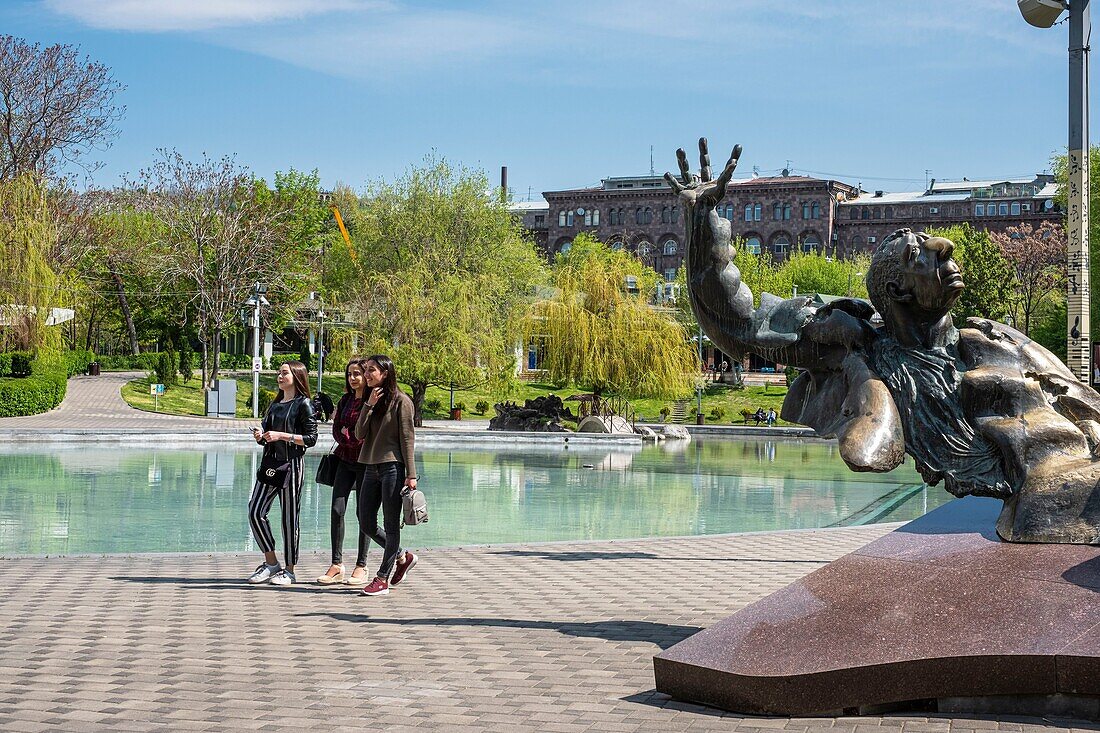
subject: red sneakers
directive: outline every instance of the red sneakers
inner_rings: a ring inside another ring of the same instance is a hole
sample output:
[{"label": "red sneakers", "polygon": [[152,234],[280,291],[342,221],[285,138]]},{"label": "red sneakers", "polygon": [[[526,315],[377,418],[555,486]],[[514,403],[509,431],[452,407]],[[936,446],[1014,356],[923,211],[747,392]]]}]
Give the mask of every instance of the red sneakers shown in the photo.
[{"label": "red sneakers", "polygon": [[368,596],[383,595],[389,593],[389,583],[382,579],[376,577],[368,585],[363,588],[362,593]]},{"label": "red sneakers", "polygon": [[397,586],[405,577],[416,565],[418,561],[418,557],[411,551],[406,551],[406,562],[403,564],[398,563],[392,576],[390,581],[390,585]]}]

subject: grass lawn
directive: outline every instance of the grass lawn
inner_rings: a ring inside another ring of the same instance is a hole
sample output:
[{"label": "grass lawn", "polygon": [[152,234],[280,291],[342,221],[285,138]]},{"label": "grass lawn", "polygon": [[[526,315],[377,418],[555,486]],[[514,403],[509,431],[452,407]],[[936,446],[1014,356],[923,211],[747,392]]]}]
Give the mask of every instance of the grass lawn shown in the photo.
[{"label": "grass lawn", "polygon": [[[702,405],[709,424],[717,423],[709,417],[714,408],[724,409],[725,413],[718,424],[743,424],[740,411],[774,408],[778,414],[787,389],[779,386],[751,386],[741,390],[732,390],[725,387],[708,386],[703,394]],[[205,401],[198,377],[188,383],[170,387],[159,399],[159,412],[202,416],[205,412]],[[455,402],[465,403],[462,420],[487,420],[495,414],[491,406],[485,415],[476,415],[474,411],[476,402],[482,399],[491,405],[501,400],[487,392],[476,390],[455,391]],[[155,399],[149,393],[149,378],[133,380],[122,388],[122,396],[127,403],[142,410],[153,411]],[[516,393],[506,399],[522,404],[524,400],[556,393],[563,398],[584,391],[571,387],[557,389],[551,385],[522,382]],[[640,421],[656,423],[662,406],[672,407],[672,400],[639,399],[631,401]],[[251,417],[251,373],[243,372],[238,375],[237,417]],[[428,391],[425,401],[438,400],[441,407],[435,411],[424,408],[424,419],[444,419],[448,417],[449,390],[432,387]],[[325,374],[324,391],[336,400],[343,391],[343,373]],[[275,389],[274,373],[260,374],[261,388]],[[688,403],[689,411],[696,405],[692,395]],[[310,388],[316,386],[315,375]],[[575,412],[576,406],[567,404]],[[400,385],[407,391],[407,385]]]}]

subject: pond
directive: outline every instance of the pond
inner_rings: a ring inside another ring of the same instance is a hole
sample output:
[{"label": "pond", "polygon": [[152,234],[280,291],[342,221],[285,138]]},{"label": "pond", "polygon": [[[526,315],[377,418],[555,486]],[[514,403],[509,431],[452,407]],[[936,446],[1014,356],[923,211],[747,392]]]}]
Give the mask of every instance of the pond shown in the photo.
[{"label": "pond", "polygon": [[[888,474],[853,473],[842,464],[835,443],[813,440],[709,439],[629,448],[462,448],[425,450],[418,456],[432,520],[403,534],[410,547],[693,535],[850,525],[912,519],[952,498],[941,488],[926,488],[910,462]],[[187,447],[128,447],[124,444],[71,443],[64,445],[10,445],[0,450],[0,555],[14,555],[255,550],[245,512],[259,453],[249,444],[208,443]],[[312,482],[320,451],[310,451],[301,513],[302,549],[322,549],[328,546],[330,489]],[[278,538],[278,508],[270,515]],[[354,544],[354,529],[348,528],[347,541]]]}]

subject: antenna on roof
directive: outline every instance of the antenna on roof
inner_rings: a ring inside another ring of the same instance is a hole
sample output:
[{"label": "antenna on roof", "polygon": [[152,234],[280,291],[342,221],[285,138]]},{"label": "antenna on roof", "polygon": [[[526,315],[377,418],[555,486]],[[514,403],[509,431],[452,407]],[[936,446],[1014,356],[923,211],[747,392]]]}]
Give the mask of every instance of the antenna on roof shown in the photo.
[{"label": "antenna on roof", "polygon": [[759,178],[760,174],[760,170],[758,165],[754,165],[752,168],[752,178],[754,179]]},{"label": "antenna on roof", "polygon": [[652,144],[650,147],[650,174],[651,176],[655,175],[654,160],[654,147]]},{"label": "antenna on roof", "polygon": [[786,162],[786,166],[783,172],[784,177],[791,175],[791,160],[787,158]]},{"label": "antenna on roof", "polygon": [[[925,187],[926,191],[928,190],[929,186],[929,178],[931,171],[931,169],[925,169]],[[934,183],[934,178],[933,181]]]}]

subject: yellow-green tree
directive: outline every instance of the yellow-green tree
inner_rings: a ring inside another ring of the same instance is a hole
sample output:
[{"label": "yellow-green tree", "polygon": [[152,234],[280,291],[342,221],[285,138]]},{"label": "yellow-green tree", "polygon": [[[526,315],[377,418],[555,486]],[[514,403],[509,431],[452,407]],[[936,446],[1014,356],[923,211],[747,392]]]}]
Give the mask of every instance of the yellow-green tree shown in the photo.
[{"label": "yellow-green tree", "polygon": [[524,321],[527,340],[542,344],[542,365],[555,383],[571,383],[591,390],[597,398],[609,392],[629,397],[674,398],[688,393],[692,377],[699,368],[698,357],[684,328],[673,313],[653,307],[650,300],[660,276],[630,254],[610,247],[583,233],[576,238],[567,254],[559,255],[552,270],[552,292],[534,303]]},{"label": "yellow-green tree", "polygon": [[57,306],[61,283],[58,275],[51,266],[49,256],[56,239],[54,219],[50,209],[46,191],[33,174],[24,174],[0,183],[0,350],[20,349],[37,350],[45,340],[46,324],[51,308]]}]

